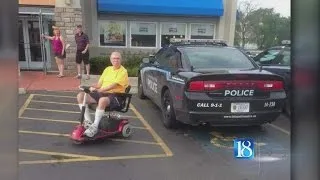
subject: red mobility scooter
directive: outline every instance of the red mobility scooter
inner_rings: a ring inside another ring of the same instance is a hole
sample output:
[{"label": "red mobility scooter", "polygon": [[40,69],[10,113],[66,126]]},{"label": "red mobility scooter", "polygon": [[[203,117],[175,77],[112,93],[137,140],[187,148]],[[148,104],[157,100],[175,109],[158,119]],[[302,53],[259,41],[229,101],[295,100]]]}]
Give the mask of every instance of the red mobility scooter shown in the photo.
[{"label": "red mobility scooter", "polygon": [[[113,108],[107,107],[104,111],[109,113],[103,116],[100,122],[99,127],[98,133],[93,137],[89,137],[84,135],[85,129],[83,125],[86,100],[86,96],[90,93],[89,86],[80,86],[79,89],[85,92],[84,100],[80,120],[80,124],[76,126],[72,132],[70,137],[74,144],[81,144],[89,141],[93,141],[110,137],[114,137],[119,135],[125,138],[129,137],[133,133],[132,128],[129,123],[128,119],[122,118],[119,113],[113,113],[113,111],[124,113],[128,111],[131,100],[132,94],[128,94],[132,86],[127,86],[125,93],[112,93],[118,97],[122,97],[123,100],[118,108]],[[91,110],[95,111],[97,104],[89,104],[88,106]]]}]

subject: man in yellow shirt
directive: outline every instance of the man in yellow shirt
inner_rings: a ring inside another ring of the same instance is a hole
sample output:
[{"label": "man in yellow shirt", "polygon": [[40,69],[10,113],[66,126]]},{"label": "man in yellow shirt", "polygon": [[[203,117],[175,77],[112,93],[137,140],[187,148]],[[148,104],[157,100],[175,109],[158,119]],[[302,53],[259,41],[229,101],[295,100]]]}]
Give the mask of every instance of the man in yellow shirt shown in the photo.
[{"label": "man in yellow shirt", "polygon": [[[107,67],[103,72],[97,84],[90,87],[91,92],[87,98],[86,110],[84,116],[84,126],[87,130],[83,133],[89,137],[93,137],[98,131],[98,126],[103,115],[106,107],[116,107],[120,105],[122,99],[113,95],[107,95],[103,93],[124,93],[129,84],[128,75],[127,71],[121,64],[122,58],[120,52],[113,52],[110,57],[110,59],[112,66]],[[87,104],[92,104],[92,103],[96,104],[99,103],[96,109],[94,122],[92,122]],[[80,92],[77,96],[78,103],[81,111],[84,97],[84,92]]]}]

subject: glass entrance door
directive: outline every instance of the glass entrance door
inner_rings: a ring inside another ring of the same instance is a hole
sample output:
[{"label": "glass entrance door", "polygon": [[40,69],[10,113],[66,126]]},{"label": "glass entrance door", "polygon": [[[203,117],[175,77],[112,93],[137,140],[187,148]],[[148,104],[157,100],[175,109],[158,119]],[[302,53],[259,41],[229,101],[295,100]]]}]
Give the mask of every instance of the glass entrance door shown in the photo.
[{"label": "glass entrance door", "polygon": [[25,17],[27,18],[21,18],[19,21],[19,54],[20,52],[19,60],[19,64],[21,69],[34,70],[42,70],[43,68],[43,61],[42,54],[43,52],[41,48],[40,33],[39,24],[40,24],[37,18],[31,18]]},{"label": "glass entrance door", "polygon": [[24,30],[25,30],[23,26],[24,25],[22,20],[19,20],[18,22],[19,42],[19,63],[20,67],[24,69],[27,68],[26,55],[26,49],[27,47],[25,43],[25,34]]},{"label": "glass entrance door", "polygon": [[35,20],[27,20],[28,42],[29,49],[30,53],[29,60],[29,68],[36,69],[43,69],[43,65],[42,52],[43,54],[41,47],[40,36],[39,21]]}]

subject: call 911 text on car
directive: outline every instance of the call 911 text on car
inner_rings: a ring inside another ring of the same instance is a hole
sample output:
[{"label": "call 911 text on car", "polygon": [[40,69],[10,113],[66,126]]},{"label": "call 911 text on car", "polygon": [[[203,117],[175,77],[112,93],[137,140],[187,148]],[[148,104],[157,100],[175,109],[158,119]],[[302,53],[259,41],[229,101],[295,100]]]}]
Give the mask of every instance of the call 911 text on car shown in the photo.
[{"label": "call 911 text on car", "polygon": [[138,75],[138,94],[141,99],[147,97],[162,109],[163,117],[163,122],[166,128],[172,128],[177,126],[177,122],[181,122],[192,125],[209,124],[213,126],[237,126],[260,125],[265,123],[274,121],[281,113],[283,108],[286,96],[283,78],[270,72],[262,70],[255,62],[244,53],[236,48],[230,47],[223,40],[204,40],[170,39],[170,45],[162,48],[154,55],[144,59],[140,67]]}]

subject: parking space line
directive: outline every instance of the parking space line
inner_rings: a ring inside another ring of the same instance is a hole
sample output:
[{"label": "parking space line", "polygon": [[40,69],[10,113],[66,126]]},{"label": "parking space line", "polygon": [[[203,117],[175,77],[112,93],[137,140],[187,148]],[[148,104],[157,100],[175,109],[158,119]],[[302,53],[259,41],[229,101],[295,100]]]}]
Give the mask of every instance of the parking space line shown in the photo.
[{"label": "parking space line", "polygon": [[87,158],[91,159],[92,158],[96,158],[96,159],[100,157],[96,156],[90,156],[77,154],[63,153],[56,152],[44,151],[37,150],[23,149],[19,149],[19,152],[26,153],[39,154],[43,155],[58,156],[62,156],[76,158]]},{"label": "parking space line", "polygon": [[80,162],[99,161],[104,161],[117,160],[121,160],[138,159],[157,158],[164,158],[168,156],[165,154],[152,154],[150,155],[140,155],[122,156],[107,157],[91,158],[82,158],[70,159],[52,160],[45,160],[27,161],[20,161],[19,163],[20,165],[33,164],[44,164],[63,163]]},{"label": "parking space line", "polygon": [[[77,111],[66,111],[60,110],[46,109],[30,108],[25,108],[25,110],[41,111],[56,112],[65,113],[69,113],[80,114],[80,110],[79,112]],[[121,117],[136,119],[138,119],[138,117],[134,116],[121,115]],[[96,113],[89,113],[94,115]]]},{"label": "parking space line", "polygon": [[76,99],[76,96],[72,96],[58,95],[57,95],[43,94],[34,94],[34,96],[38,96],[51,97],[57,97],[70,98]]},{"label": "parking space line", "polygon": [[60,91],[54,90],[45,90],[49,92],[53,92],[66,93],[75,93],[75,91],[73,90],[58,90]]},{"label": "parking space line", "polygon": [[[19,133],[28,134],[44,135],[51,136],[66,137],[70,137],[70,135],[68,134],[52,133],[47,132],[31,131],[19,130]],[[109,139],[116,142],[127,142],[139,144],[143,144],[156,145],[160,145],[161,147],[161,144],[156,142],[141,141],[135,140],[131,140],[121,139],[107,138]]]},{"label": "parking space line", "polygon": [[20,118],[23,119],[31,120],[40,121],[56,122],[61,123],[69,123],[74,124],[78,124],[81,123],[77,121],[63,120],[50,119],[44,118],[33,118],[21,116]]},{"label": "parking space line", "polygon": [[[35,100],[31,100],[34,102],[48,103],[57,104],[73,105],[79,106],[78,105],[77,103],[65,103],[53,101],[47,101]],[[32,95],[37,96],[52,97],[56,97],[71,98],[76,99],[76,97],[70,96],[53,95],[42,94],[34,94]]]},{"label": "parking space line", "polygon": [[53,136],[66,137],[70,137],[70,135],[68,134],[51,133],[47,132],[43,132],[31,131],[19,130],[19,133],[27,134],[31,134],[44,135]]},{"label": "parking space line", "polygon": [[276,125],[272,124],[266,124],[269,126],[282,132],[288,135],[290,135],[290,132]]},{"label": "parking space line", "polygon": [[[30,120],[39,121],[55,122],[60,123],[66,123],[75,124],[79,124],[79,122],[78,121],[62,120],[53,119],[41,118],[34,118],[21,116],[20,119]],[[147,130],[147,128],[143,127],[136,126],[132,126],[132,128],[137,129],[143,130]]]},{"label": "parking space line", "polygon": [[25,102],[24,105],[20,108],[19,112],[19,116],[17,117],[21,117],[24,112],[30,103],[32,99],[34,96],[33,94],[30,94],[28,98]]},{"label": "parking space line", "polygon": [[149,124],[143,117],[136,109],[131,103],[130,105],[132,110],[136,115],[138,118],[144,125],[153,137],[160,145],[161,147],[164,151],[167,156],[173,156],[173,153],[172,152],[162,139],[154,130]]},{"label": "parking space line", "polygon": [[71,105],[78,106],[78,104],[74,103],[65,103],[61,102],[49,101],[33,100],[31,101],[34,102],[45,103],[52,104],[56,104]]}]

